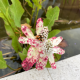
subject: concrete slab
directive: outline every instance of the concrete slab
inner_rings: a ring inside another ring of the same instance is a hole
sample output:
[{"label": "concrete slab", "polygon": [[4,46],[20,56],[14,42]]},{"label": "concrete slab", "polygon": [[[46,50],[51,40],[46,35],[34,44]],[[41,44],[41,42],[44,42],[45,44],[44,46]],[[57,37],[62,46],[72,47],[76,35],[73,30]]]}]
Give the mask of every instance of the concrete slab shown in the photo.
[{"label": "concrete slab", "polygon": [[68,58],[64,60],[59,61],[56,63],[57,67],[58,68],[54,70],[50,68],[50,70],[48,67],[49,74],[50,74],[52,79],[55,80],[80,80],[80,55],[76,55],[76,56]]},{"label": "concrete slab", "polygon": [[51,80],[51,78],[46,68],[43,70],[41,70],[39,71],[35,69],[30,69],[32,70],[27,71],[17,74],[10,76],[0,79],[1,80]]},{"label": "concrete slab", "polygon": [[50,68],[46,69],[46,68],[43,70],[39,71],[35,69],[30,69],[32,70],[27,71],[17,74],[10,76],[0,79],[1,80],[80,80],[80,54],[69,58],[67,58],[67,59],[56,62],[57,67],[58,68],[54,70]]}]

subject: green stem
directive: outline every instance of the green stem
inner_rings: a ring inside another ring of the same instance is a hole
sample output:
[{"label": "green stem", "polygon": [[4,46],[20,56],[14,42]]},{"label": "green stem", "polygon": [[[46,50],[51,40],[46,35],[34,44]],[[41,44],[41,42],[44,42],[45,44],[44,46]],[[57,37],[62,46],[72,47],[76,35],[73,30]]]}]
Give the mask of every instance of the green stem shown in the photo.
[{"label": "green stem", "polygon": [[35,11],[32,11],[32,15],[30,21],[30,26],[31,24],[32,19],[34,12]]},{"label": "green stem", "polygon": [[12,68],[8,65],[7,64],[8,69],[9,67],[10,69],[15,71],[16,70]]},{"label": "green stem", "polygon": [[11,68],[7,63],[7,67],[14,71],[17,71],[21,69],[23,67],[16,69]]},{"label": "green stem", "polygon": [[30,24],[31,26],[31,22],[33,17],[34,11],[35,13],[36,6],[33,5],[32,15],[30,20]]},{"label": "green stem", "polygon": [[37,9],[37,12],[35,20],[34,27],[33,27],[34,29],[36,25],[36,21],[38,16],[39,9]]}]

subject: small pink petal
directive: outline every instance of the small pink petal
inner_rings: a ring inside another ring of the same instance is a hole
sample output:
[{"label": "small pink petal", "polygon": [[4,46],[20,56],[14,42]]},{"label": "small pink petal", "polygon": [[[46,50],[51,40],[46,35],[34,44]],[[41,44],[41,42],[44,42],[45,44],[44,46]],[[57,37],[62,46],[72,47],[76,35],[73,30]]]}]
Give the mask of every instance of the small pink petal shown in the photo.
[{"label": "small pink petal", "polygon": [[45,54],[43,52],[43,50],[38,51],[40,50],[37,51],[41,54]]},{"label": "small pink petal", "polygon": [[52,37],[53,40],[57,38],[58,37]]},{"label": "small pink petal", "polygon": [[53,40],[52,41],[53,45],[56,46],[64,39],[60,36],[60,37],[55,38],[57,37],[54,38],[52,37]]},{"label": "small pink petal", "polygon": [[36,61],[37,60],[35,60],[32,58],[26,58],[21,64],[24,70],[26,71],[30,69],[31,67],[32,69],[32,67]]},{"label": "small pink petal", "polygon": [[41,45],[41,41],[40,41],[36,39],[28,38],[27,43],[34,47],[39,47]]},{"label": "small pink petal", "polygon": [[28,37],[26,38],[34,38],[34,36],[31,30],[26,26],[22,26],[21,29],[23,33]]},{"label": "small pink petal", "polygon": [[41,20],[43,23],[42,18],[38,18],[36,22],[39,23]]},{"label": "small pink petal", "polygon": [[27,57],[22,63],[22,65],[23,69],[27,71],[28,70],[34,65],[35,62],[36,64],[36,60],[37,61],[39,57],[39,53],[38,53],[37,49],[31,46],[28,51],[27,56]]},{"label": "small pink petal", "polygon": [[38,36],[39,34],[43,28],[43,22],[41,18],[40,17],[37,21],[36,28],[36,32]]},{"label": "small pink petal", "polygon": [[59,37],[53,37],[49,39],[53,44],[55,46],[57,46],[63,39],[61,36]]},{"label": "small pink petal", "polygon": [[32,38],[20,37],[19,37],[18,41],[23,44],[29,44],[34,47],[38,47],[41,46],[42,42],[36,39]]},{"label": "small pink petal", "polygon": [[32,57],[37,60],[39,56],[38,50],[35,48],[31,46],[28,50],[27,57]]},{"label": "small pink petal", "polygon": [[52,68],[52,69],[56,69],[56,67],[55,63],[50,63]]},{"label": "small pink petal", "polygon": [[27,44],[27,38],[25,37],[19,37],[18,41],[22,44]]},{"label": "small pink petal", "polygon": [[49,56],[49,61],[52,68],[52,69],[56,69],[55,60],[54,61],[54,56],[55,55],[51,54]]},{"label": "small pink petal", "polygon": [[53,52],[57,54],[60,54],[61,55],[65,53],[65,50],[64,50],[59,47],[53,47]]},{"label": "small pink petal", "polygon": [[48,57],[46,56],[44,57],[40,57],[36,64],[36,69],[41,70],[43,70],[47,63]]},{"label": "small pink petal", "polygon": [[53,37],[48,39],[49,40],[52,42],[54,42],[52,41],[58,37]]}]

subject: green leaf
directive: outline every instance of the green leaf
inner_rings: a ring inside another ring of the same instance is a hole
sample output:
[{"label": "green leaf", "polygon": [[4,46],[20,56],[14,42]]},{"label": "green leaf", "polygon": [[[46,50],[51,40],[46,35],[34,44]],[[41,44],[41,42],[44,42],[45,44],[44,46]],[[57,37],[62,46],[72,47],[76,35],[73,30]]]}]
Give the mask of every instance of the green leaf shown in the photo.
[{"label": "green leaf", "polygon": [[59,12],[60,11],[59,6],[58,8],[57,6],[47,11],[46,16],[48,18],[44,19],[43,24],[44,22],[44,26],[48,26],[49,32],[51,29],[51,28],[53,25],[56,19],[57,20],[58,20]]},{"label": "green leaf", "polygon": [[28,45],[26,49],[28,52],[28,48],[29,49],[31,45]]},{"label": "green leaf", "polygon": [[[54,52],[55,61],[56,63],[59,59],[60,61],[61,55],[57,54],[55,54]],[[51,66],[49,62],[49,61],[48,59],[46,66],[46,68],[51,68]]]},{"label": "green leaf", "polygon": [[48,10],[52,9],[52,6],[50,6],[46,9]]},{"label": "green leaf", "polygon": [[60,60],[61,56],[62,55],[56,54],[54,54],[55,60],[55,62],[59,60]]},{"label": "green leaf", "polygon": [[28,18],[26,18],[27,25],[28,24],[30,23],[30,19]]},{"label": "green leaf", "polygon": [[13,38],[15,35],[15,31],[14,31],[16,27],[13,20],[11,18],[10,20],[9,8],[6,8],[6,12],[4,16],[3,12],[0,12],[0,17],[4,20],[5,24],[6,33],[7,33],[9,37]]},{"label": "green leaf", "polygon": [[6,9],[7,9],[9,5],[8,0],[0,0],[0,11],[1,11],[5,14],[6,13]]},{"label": "green leaf", "polygon": [[42,6],[39,2],[41,1],[39,0],[32,0],[34,4],[35,4],[38,9],[41,9],[42,7]]},{"label": "green leaf", "polygon": [[23,16],[24,10],[25,9],[23,9],[19,0],[10,0],[12,1],[12,5],[10,6],[11,16],[14,20],[15,24],[17,27],[21,27],[20,21],[21,19],[22,14]]},{"label": "green leaf", "polygon": [[8,10],[10,8],[6,8],[5,14],[2,12],[0,12],[0,16],[8,26],[9,22],[8,24],[9,15]]},{"label": "green leaf", "polygon": [[24,0],[29,3],[28,4],[28,5],[33,8],[33,5],[30,0]]},{"label": "green leaf", "polygon": [[7,24],[6,19],[3,13],[1,12],[0,11],[0,16]]},{"label": "green leaf", "polygon": [[43,20],[43,25],[46,26],[48,25],[50,20],[46,18],[46,19]]},{"label": "green leaf", "polygon": [[2,51],[0,51],[0,69],[4,69],[8,67],[7,66],[6,62],[3,58],[2,53]]},{"label": "green leaf", "polygon": [[4,19],[5,18],[2,12],[0,12],[0,17]]},{"label": "green leaf", "polygon": [[10,11],[9,6],[6,10],[5,17],[9,25],[11,25],[12,22],[15,22],[11,20],[10,13]]},{"label": "green leaf", "polygon": [[19,55],[22,61],[27,57],[27,51],[24,47],[23,50],[23,52],[21,54],[19,51]]},{"label": "green leaf", "polygon": [[60,30],[56,29],[54,31],[53,29],[50,33],[49,31],[48,38],[50,38],[56,36],[59,32],[60,34]]},{"label": "green leaf", "polygon": [[6,16],[8,20],[9,14],[9,8],[7,8],[6,11]]},{"label": "green leaf", "polygon": [[51,68],[51,66],[49,62],[49,61],[48,59],[46,66],[46,68]]},{"label": "green leaf", "polygon": [[19,55],[22,61],[27,57],[27,55],[20,52],[19,51]]},{"label": "green leaf", "polygon": [[22,51],[22,48],[19,42],[18,43],[18,39],[15,35],[13,39],[12,37],[12,46],[16,52]]},{"label": "green leaf", "polygon": [[27,56],[27,51],[24,47],[23,49],[23,54],[26,54]]},{"label": "green leaf", "polygon": [[5,24],[6,33],[7,33],[9,37],[13,38],[15,35],[16,29],[16,25],[15,27],[14,21],[7,16],[8,17],[7,20],[4,20]]},{"label": "green leaf", "polygon": [[[15,28],[16,28],[15,24],[13,20],[12,18],[11,20],[10,13],[10,9],[8,7],[6,10],[6,14],[5,15],[6,21],[10,27]],[[5,22],[5,24],[6,24],[6,23]]]},{"label": "green leaf", "polygon": [[14,38],[15,35],[10,25],[6,25],[5,23],[6,34],[7,32],[8,36],[11,36],[9,37]]},{"label": "green leaf", "polygon": [[31,28],[31,30],[33,33],[34,34],[35,33],[35,29]]}]

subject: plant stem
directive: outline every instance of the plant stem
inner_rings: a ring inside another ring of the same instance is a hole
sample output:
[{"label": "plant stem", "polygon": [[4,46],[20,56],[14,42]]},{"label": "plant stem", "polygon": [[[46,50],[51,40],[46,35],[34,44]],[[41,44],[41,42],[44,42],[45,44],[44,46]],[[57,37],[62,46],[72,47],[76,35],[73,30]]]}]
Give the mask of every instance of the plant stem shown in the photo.
[{"label": "plant stem", "polygon": [[32,15],[30,21],[30,26],[31,24],[31,20],[32,22],[33,15],[35,11],[36,7],[35,8],[33,4],[33,6]]},{"label": "plant stem", "polygon": [[32,15],[30,21],[30,26],[31,24],[32,19],[34,12],[35,11],[32,11]]},{"label": "plant stem", "polygon": [[36,25],[36,21],[38,16],[39,9],[37,9],[37,12],[35,20],[34,27],[33,27],[34,29]]},{"label": "plant stem", "polygon": [[15,59],[17,57],[6,57],[3,59]]},{"label": "plant stem", "polygon": [[15,69],[11,68],[7,63],[7,67],[14,71],[18,71],[19,70],[23,68],[21,67],[17,69]]},{"label": "plant stem", "polygon": [[12,71],[14,72],[11,72],[5,75],[0,77],[1,78],[5,77],[12,74],[16,72],[17,71]]}]

